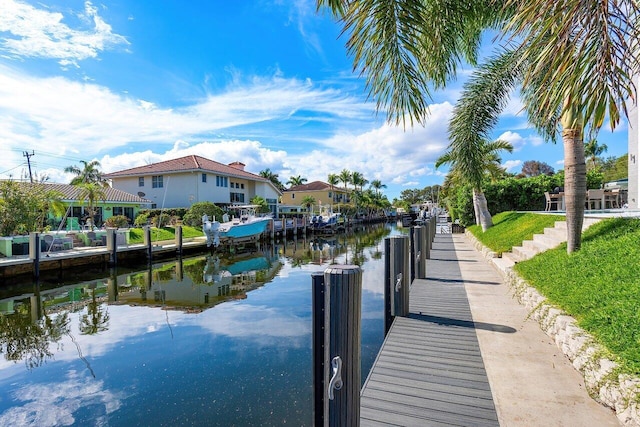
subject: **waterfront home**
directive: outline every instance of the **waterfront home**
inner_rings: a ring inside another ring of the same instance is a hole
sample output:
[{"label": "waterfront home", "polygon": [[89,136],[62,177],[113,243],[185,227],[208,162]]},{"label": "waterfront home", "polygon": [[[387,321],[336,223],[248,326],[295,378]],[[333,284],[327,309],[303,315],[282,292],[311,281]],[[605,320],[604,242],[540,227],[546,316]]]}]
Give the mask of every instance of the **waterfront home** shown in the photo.
[{"label": "waterfront home", "polygon": [[302,205],[304,199],[308,196],[312,197],[315,201],[316,211],[318,205],[322,205],[329,206],[340,203],[348,203],[350,200],[350,190],[336,186],[331,185],[321,181],[315,181],[308,183],[291,187],[283,192],[281,200],[283,205],[296,206]]},{"label": "waterfront home", "polygon": [[[104,187],[104,199],[96,200],[94,208],[94,224],[99,225],[112,216],[123,215],[127,217],[130,223],[134,221],[140,210],[150,208],[151,201],[137,195],[128,193],[124,191],[109,187]],[[67,184],[18,182],[19,185],[32,185],[45,186],[47,191],[52,191],[58,194],[58,199],[62,204],[66,213],[66,219],[61,228],[68,230],[78,230],[84,225],[88,216],[88,201],[82,198],[82,187]],[[46,219],[54,229],[59,227],[63,217],[50,211]]]},{"label": "waterfront home", "polygon": [[208,201],[221,207],[240,204],[248,204],[253,197],[260,196],[266,200],[271,211],[276,215],[278,210],[278,199],[281,194],[279,190],[270,180],[244,170],[245,164],[236,161],[227,165],[195,155],[183,157],[105,174],[104,178],[109,179],[113,187],[151,200],[151,208],[189,208],[193,203]]}]

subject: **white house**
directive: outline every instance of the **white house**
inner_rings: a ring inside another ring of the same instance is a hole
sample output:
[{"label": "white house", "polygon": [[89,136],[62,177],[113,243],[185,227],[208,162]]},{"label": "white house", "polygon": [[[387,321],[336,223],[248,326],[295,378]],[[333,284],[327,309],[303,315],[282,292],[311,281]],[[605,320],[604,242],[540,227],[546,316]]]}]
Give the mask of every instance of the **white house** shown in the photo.
[{"label": "white house", "polygon": [[277,213],[278,200],[282,193],[270,180],[244,170],[245,165],[239,161],[227,165],[195,155],[191,155],[180,158],[105,174],[104,177],[111,180],[113,188],[131,193],[152,201],[152,208],[169,208],[190,207],[193,203],[207,201],[222,207],[234,204],[247,204],[255,195],[265,199],[273,212]]}]

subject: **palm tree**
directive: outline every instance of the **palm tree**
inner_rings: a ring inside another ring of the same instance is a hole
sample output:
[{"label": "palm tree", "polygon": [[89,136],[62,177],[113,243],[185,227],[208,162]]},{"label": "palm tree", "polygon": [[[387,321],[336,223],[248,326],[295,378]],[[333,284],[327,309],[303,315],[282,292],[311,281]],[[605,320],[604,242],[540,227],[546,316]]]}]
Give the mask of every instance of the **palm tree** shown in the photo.
[{"label": "palm tree", "polygon": [[352,180],[352,173],[347,169],[343,169],[338,176],[339,179],[344,185],[345,192],[347,192],[347,186]]},{"label": "palm tree", "polygon": [[363,188],[369,181],[365,179],[362,173],[355,171],[352,174],[351,182],[354,186],[354,189],[362,191]]},{"label": "palm tree", "polygon": [[494,178],[502,175],[505,171],[500,165],[501,160],[497,153],[501,150],[513,151],[512,145],[508,142],[500,140],[491,142],[485,139],[474,147],[474,153],[468,153],[464,150],[457,150],[450,145],[450,150],[439,158],[435,164],[436,168],[446,163],[451,164],[450,178],[454,183],[471,185],[473,193],[473,201],[476,223],[482,227],[483,231],[493,226],[492,218],[487,206],[487,201],[482,189],[482,183],[486,175]]},{"label": "palm tree", "polygon": [[374,189],[376,190],[376,194],[380,195],[380,189],[385,188],[387,188],[388,187],[379,180],[373,180],[370,186]]},{"label": "palm tree", "polygon": [[298,176],[294,176],[290,177],[289,181],[287,181],[287,184],[291,186],[289,187],[292,187],[304,184],[306,181],[307,183],[307,179],[302,177],[299,174]]},{"label": "palm tree", "polygon": [[273,183],[279,190],[283,190],[284,188],[283,184],[281,183],[279,179],[279,175],[274,173],[268,168],[259,172],[259,175],[267,179]]},{"label": "palm tree", "polygon": [[95,227],[95,218],[97,205],[100,200],[105,201],[106,199],[106,192],[104,187],[97,183],[92,182],[78,184],[80,191],[78,198],[83,202],[87,200],[87,211],[88,215],[91,220],[91,228]]},{"label": "palm tree", "polygon": [[302,198],[301,202],[301,206],[307,207],[306,208],[308,213],[311,213],[311,207],[316,203],[316,199],[313,196],[307,195]]},{"label": "palm tree", "polygon": [[335,204],[336,201],[336,196],[334,190],[335,185],[337,185],[340,181],[340,177],[336,174],[330,173],[328,176],[328,182],[331,187],[332,195],[332,199]]},{"label": "palm tree", "polygon": [[100,162],[96,160],[89,162],[82,160],[79,162],[83,164],[83,168],[81,169],[74,165],[66,167],[64,171],[69,173],[73,173],[75,176],[70,183],[72,185],[77,185],[83,183],[97,183],[103,186],[108,186],[108,182],[102,176],[102,172],[97,168],[100,166]]},{"label": "palm tree", "polygon": [[346,46],[354,58],[354,68],[365,74],[370,95],[377,99],[378,109],[386,107],[389,120],[401,123],[423,122],[428,112],[429,84],[437,88],[446,84],[463,58],[475,65],[482,29],[491,27],[510,35],[522,74],[522,87],[542,89],[529,91],[522,97],[531,122],[546,136],[554,136],[560,123],[565,151],[565,196],[567,201],[568,253],[580,248],[586,186],[586,167],[584,157],[583,133],[585,126],[596,133],[608,117],[612,128],[619,123],[621,110],[626,114],[626,99],[635,99],[636,91],[632,80],[639,70],[638,51],[635,47],[640,29],[636,24],[640,12],[638,2],[631,0],[612,2],[573,0],[546,0],[542,2],[509,0],[505,3],[476,1],[460,2],[433,0],[428,2],[371,0],[317,0],[319,7],[328,5],[344,24],[344,29],[350,36]]},{"label": "palm tree", "polygon": [[590,158],[592,162],[592,168],[596,168],[597,164],[597,157],[599,156],[608,150],[607,144],[600,145],[595,138],[593,138],[586,142],[584,147],[585,151],[585,156]]}]

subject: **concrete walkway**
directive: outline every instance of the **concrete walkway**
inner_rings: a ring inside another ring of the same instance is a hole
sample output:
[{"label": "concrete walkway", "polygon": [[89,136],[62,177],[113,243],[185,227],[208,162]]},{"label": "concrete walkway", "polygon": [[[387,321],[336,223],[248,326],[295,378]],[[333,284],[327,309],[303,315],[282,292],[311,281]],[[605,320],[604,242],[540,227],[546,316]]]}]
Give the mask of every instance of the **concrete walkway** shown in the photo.
[{"label": "concrete walkway", "polygon": [[[476,324],[495,324],[515,329],[515,333],[506,333],[488,328],[475,328],[499,420],[501,426],[619,426],[620,424],[613,411],[599,404],[588,395],[582,377],[573,367],[568,359],[534,321],[529,319],[527,310],[512,297],[501,273],[478,252],[463,234],[438,234],[431,256],[432,260],[448,257],[447,252],[455,254],[467,295],[473,319]],[[440,274],[428,268],[431,260],[427,260],[427,273],[429,277]]]}]

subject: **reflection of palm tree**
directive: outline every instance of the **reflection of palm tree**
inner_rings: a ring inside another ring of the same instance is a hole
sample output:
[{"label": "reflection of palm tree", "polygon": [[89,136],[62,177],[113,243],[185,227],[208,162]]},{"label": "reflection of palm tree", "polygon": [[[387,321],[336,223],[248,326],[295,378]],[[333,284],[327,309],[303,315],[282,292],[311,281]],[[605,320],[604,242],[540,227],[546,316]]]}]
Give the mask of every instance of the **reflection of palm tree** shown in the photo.
[{"label": "reflection of palm tree", "polygon": [[86,335],[91,335],[108,330],[108,325],[110,317],[105,305],[104,308],[96,299],[95,288],[91,289],[92,299],[87,308],[87,313],[82,315],[80,318],[80,322],[79,329],[81,334]]},{"label": "reflection of palm tree", "polygon": [[26,305],[23,310],[12,314],[0,314],[0,352],[5,353],[5,359],[11,361],[24,360],[28,369],[32,369],[41,365],[48,359],[53,356],[50,349],[50,344],[59,341],[62,335],[69,332],[69,322],[68,313],[61,314],[52,319],[45,315],[43,319],[33,321]]}]

